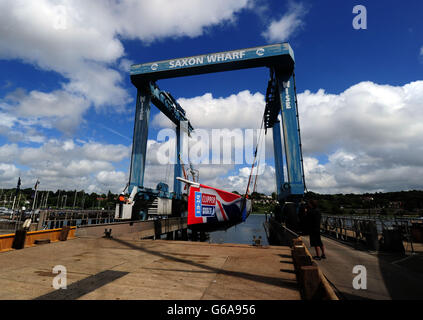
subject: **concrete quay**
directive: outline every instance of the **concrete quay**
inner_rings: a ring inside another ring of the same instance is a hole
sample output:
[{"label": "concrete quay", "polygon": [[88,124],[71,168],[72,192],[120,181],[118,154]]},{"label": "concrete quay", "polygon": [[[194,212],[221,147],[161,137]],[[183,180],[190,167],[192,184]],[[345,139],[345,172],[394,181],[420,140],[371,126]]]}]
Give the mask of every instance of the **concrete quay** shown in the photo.
[{"label": "concrete quay", "polygon": [[[116,300],[136,299],[141,300],[174,300],[231,300],[235,299],[292,300],[300,300],[301,296],[289,247],[273,246],[259,247],[237,244],[213,244],[201,242],[154,240],[137,240],[133,233],[110,239],[90,237],[84,237],[0,253],[0,299],[29,299],[70,300],[76,299],[89,300],[95,299]],[[58,265],[66,266],[67,289],[54,289],[52,285],[54,277],[53,268]]]}]

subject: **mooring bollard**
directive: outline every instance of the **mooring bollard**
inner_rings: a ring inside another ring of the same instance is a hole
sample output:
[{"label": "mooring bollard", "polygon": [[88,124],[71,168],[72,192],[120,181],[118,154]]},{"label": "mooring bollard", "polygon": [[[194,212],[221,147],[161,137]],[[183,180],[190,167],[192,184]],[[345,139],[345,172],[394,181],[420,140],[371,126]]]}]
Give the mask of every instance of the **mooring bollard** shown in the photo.
[{"label": "mooring bollard", "polygon": [[25,244],[26,235],[27,231],[25,230],[17,230],[15,233],[15,235],[12,246],[13,249],[23,249]]},{"label": "mooring bollard", "polygon": [[292,256],[295,268],[298,271],[301,266],[305,265],[309,265],[311,264],[311,260],[309,256],[307,254],[304,246],[302,245],[294,245],[292,251]]},{"label": "mooring bollard", "polygon": [[294,254],[298,256],[301,255],[306,255],[305,247],[302,245],[294,245],[293,248]]},{"label": "mooring bollard", "polygon": [[59,236],[59,240],[62,241],[66,241],[70,230],[70,227],[68,226],[64,226],[61,231]]},{"label": "mooring bollard", "polygon": [[112,238],[111,233],[112,233],[112,229],[111,228],[109,229],[106,228],[104,234],[105,234],[104,237],[105,238],[111,239]]},{"label": "mooring bollard", "polygon": [[317,266],[304,266],[300,268],[301,277],[300,277],[304,291],[304,295],[306,300],[312,300],[310,299],[317,298],[316,293],[318,292],[321,282],[319,271]]},{"label": "mooring bollard", "polygon": [[292,240],[292,245],[295,246],[302,246],[303,244],[303,242],[301,238],[297,238]]}]

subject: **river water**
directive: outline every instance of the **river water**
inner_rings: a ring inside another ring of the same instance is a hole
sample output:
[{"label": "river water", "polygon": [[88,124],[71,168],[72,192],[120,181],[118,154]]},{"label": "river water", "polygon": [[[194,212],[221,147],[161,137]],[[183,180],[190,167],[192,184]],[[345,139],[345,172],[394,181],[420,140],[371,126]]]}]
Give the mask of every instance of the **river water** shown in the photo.
[{"label": "river water", "polygon": [[266,235],[263,225],[265,221],[265,214],[251,214],[246,220],[246,221],[230,228],[225,231],[218,231],[209,233],[209,241],[212,243],[226,243],[249,244],[253,244],[253,235],[257,238],[261,235],[261,245],[268,245],[268,241]]}]

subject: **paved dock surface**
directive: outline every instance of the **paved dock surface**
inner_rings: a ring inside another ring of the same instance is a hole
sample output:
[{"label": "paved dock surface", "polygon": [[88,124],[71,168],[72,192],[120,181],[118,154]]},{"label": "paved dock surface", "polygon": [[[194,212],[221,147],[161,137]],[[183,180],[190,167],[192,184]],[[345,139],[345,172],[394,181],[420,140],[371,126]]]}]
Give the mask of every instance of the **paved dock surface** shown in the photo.
[{"label": "paved dock surface", "polygon": [[[343,298],[352,300],[359,299],[391,300],[408,299],[423,299],[423,273],[413,272],[410,268],[402,266],[410,259],[419,259],[419,256],[407,257],[401,257],[380,253],[363,251],[357,250],[352,247],[335,240],[324,237],[321,238],[325,247],[327,260],[316,261],[319,267],[327,278],[336,288],[341,294]],[[354,265],[362,265],[366,267],[367,273],[367,290],[355,290],[352,285],[353,279],[357,274],[352,273]],[[310,250],[311,254],[315,256],[315,250],[309,246],[309,237],[305,236],[304,241]]]},{"label": "paved dock surface", "polygon": [[[212,244],[199,242],[152,240],[78,238],[73,240],[42,245],[25,249],[0,253],[0,299],[103,299],[112,300],[139,299],[143,300],[154,299],[196,300],[203,299],[262,299],[295,300],[301,299],[296,280],[289,247],[258,247],[236,244]],[[54,290],[52,286],[53,279],[56,275],[51,272],[55,265],[64,265],[67,270],[67,289]]]}]

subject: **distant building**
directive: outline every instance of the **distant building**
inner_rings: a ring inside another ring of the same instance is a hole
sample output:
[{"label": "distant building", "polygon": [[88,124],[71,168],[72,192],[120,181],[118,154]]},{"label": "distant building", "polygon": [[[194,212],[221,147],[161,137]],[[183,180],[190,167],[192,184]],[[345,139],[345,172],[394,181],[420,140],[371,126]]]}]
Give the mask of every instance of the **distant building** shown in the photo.
[{"label": "distant building", "polygon": [[389,202],[389,208],[392,208],[397,209],[401,208],[402,202],[398,201],[391,201],[393,202]]}]

